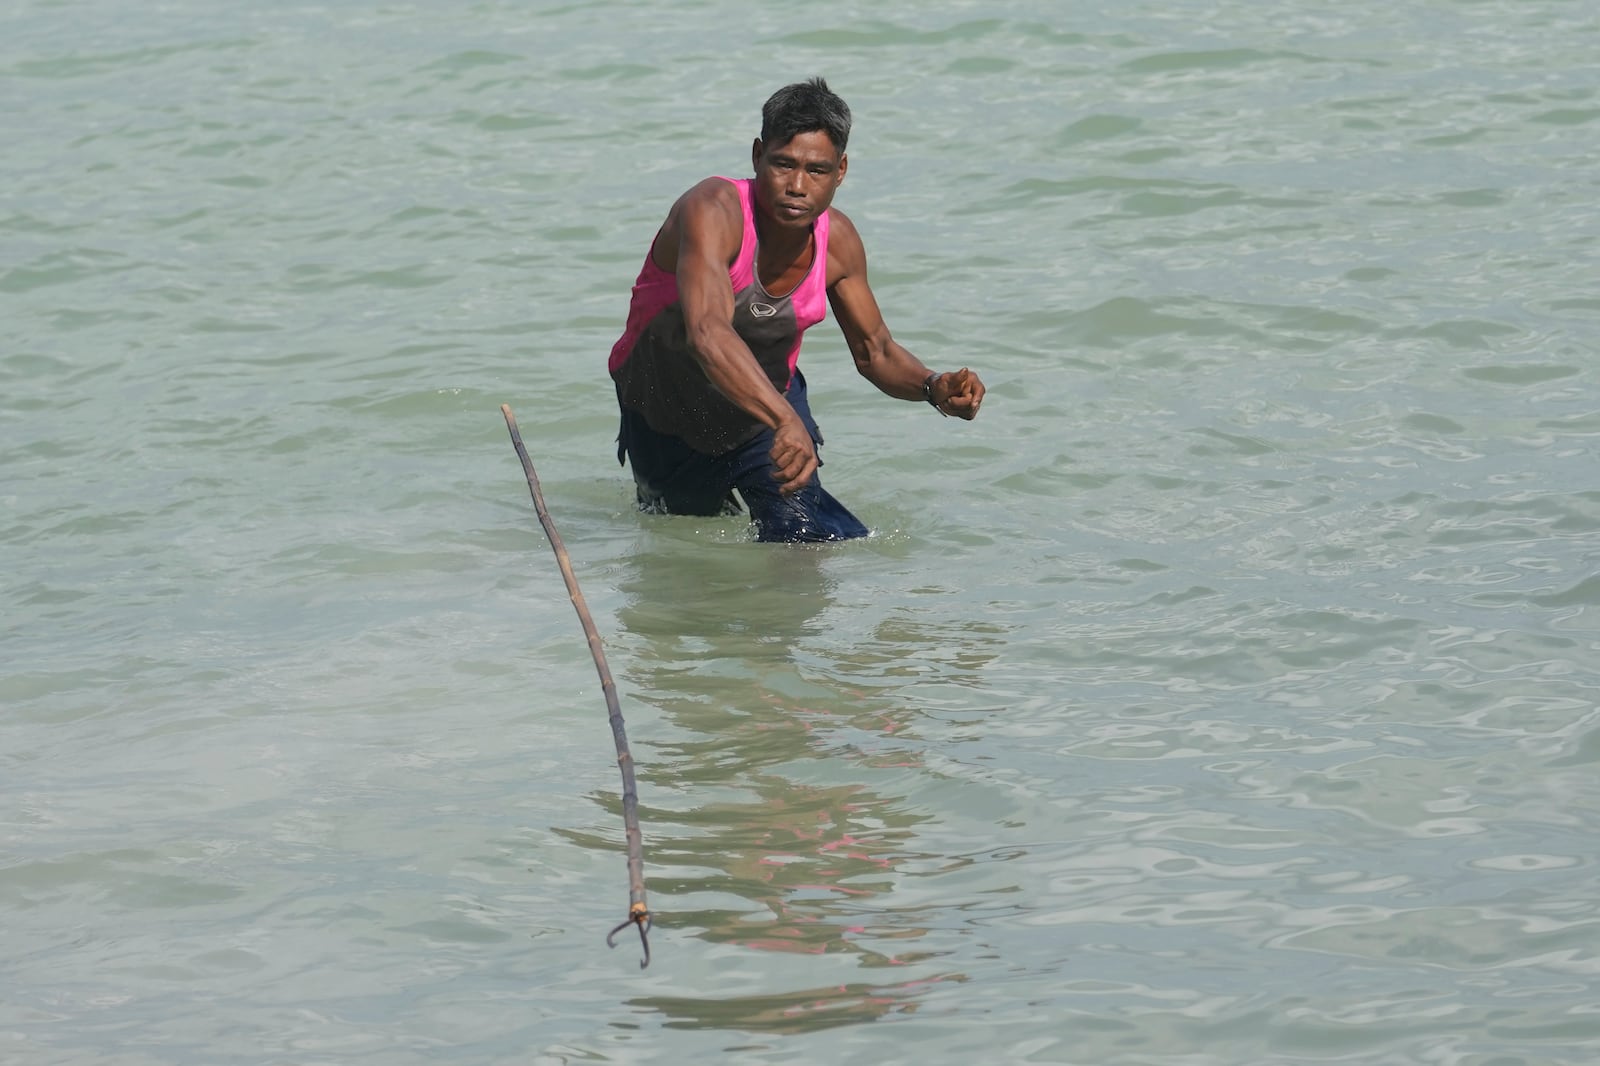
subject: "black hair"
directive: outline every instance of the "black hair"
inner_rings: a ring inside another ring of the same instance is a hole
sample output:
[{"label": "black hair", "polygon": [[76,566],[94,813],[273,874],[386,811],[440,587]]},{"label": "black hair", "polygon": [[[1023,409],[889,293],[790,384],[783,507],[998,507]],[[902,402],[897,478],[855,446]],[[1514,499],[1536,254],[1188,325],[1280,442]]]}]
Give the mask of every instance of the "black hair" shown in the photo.
[{"label": "black hair", "polygon": [[781,147],[798,134],[816,131],[826,132],[841,155],[845,152],[851,126],[851,111],[843,99],[831,91],[823,77],[814,77],[808,80],[787,85],[771,95],[762,108],[761,141],[771,147]]}]

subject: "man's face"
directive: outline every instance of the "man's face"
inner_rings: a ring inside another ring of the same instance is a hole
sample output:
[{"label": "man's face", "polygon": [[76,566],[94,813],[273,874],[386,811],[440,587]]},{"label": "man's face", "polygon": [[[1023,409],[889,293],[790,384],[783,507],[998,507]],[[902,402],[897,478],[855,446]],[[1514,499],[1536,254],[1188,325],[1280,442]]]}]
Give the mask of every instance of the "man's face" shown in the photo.
[{"label": "man's face", "polygon": [[847,157],[838,152],[829,134],[820,130],[798,134],[783,145],[770,145],[756,138],[752,150],[755,175],[755,198],[759,212],[782,227],[805,228],[827,210],[847,170]]}]

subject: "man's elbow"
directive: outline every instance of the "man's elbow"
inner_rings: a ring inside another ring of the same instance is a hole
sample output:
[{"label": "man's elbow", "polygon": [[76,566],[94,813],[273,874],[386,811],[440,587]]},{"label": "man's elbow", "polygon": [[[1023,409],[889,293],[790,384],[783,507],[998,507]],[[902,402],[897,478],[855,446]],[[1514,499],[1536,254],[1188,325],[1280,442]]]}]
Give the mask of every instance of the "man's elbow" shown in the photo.
[{"label": "man's elbow", "polygon": [[703,365],[710,358],[714,358],[715,354],[723,349],[721,338],[728,328],[725,324],[719,323],[714,319],[685,323],[685,340],[688,348],[695,359]]},{"label": "man's elbow", "polygon": [[883,366],[887,352],[886,346],[870,341],[864,341],[851,348],[854,365],[861,376],[876,383],[880,371]]}]

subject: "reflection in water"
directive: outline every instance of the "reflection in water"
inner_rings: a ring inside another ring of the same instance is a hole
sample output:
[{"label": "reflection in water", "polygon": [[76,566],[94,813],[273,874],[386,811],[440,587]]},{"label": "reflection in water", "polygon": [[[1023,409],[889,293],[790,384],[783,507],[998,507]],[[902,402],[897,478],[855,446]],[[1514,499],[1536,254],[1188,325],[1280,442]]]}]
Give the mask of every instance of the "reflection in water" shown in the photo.
[{"label": "reflection in water", "polygon": [[946,975],[926,979],[879,985],[857,983],[803,990],[785,994],[697,999],[685,997],[640,997],[630,1001],[633,1005],[657,1010],[669,1016],[667,1027],[689,1029],[740,1029],[775,1034],[806,1032],[873,1021],[890,1014],[915,1012],[917,1005],[916,997],[937,984],[965,981],[962,975]]},{"label": "reflection in water", "polygon": [[[634,556],[620,585],[627,599],[618,616],[631,647],[624,677],[631,698],[659,709],[664,738],[639,767],[652,892],[667,900],[670,925],[711,942],[770,952],[854,955],[859,966],[890,969],[941,955],[916,947],[928,931],[915,910],[888,906],[901,863],[913,859],[914,829],[928,817],[860,782],[887,762],[915,767],[918,757],[896,737],[909,724],[913,709],[808,676],[796,664],[795,648],[821,629],[832,602],[827,568],[833,549],[774,550],[765,545],[685,543],[661,536]],[[787,993],[704,999],[653,996],[636,1003],[671,1015],[674,1025],[781,1032],[854,1023],[912,1008],[921,989],[959,976],[918,977],[903,972],[901,979],[881,985],[850,983]],[[868,737],[874,758],[831,738],[842,728]]]}]

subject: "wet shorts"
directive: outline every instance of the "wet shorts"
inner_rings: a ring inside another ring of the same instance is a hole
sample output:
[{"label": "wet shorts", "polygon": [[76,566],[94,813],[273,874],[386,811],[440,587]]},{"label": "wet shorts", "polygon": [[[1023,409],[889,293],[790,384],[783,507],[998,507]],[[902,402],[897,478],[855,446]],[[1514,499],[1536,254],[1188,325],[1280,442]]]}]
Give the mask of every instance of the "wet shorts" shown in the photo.
[{"label": "wet shorts", "polygon": [[[691,448],[681,438],[653,431],[639,412],[622,407],[617,457],[631,466],[640,510],[655,513],[708,516],[739,513],[734,489],[749,512],[760,542],[819,542],[865,537],[870,530],[821,486],[819,474],[814,474],[808,485],[789,496],[780,494],[769,456],[774,434],[766,429],[746,443],[722,456],[708,456]],[[784,396],[802,419],[816,445],[823,443],[808,404],[804,379],[797,369]]]}]

